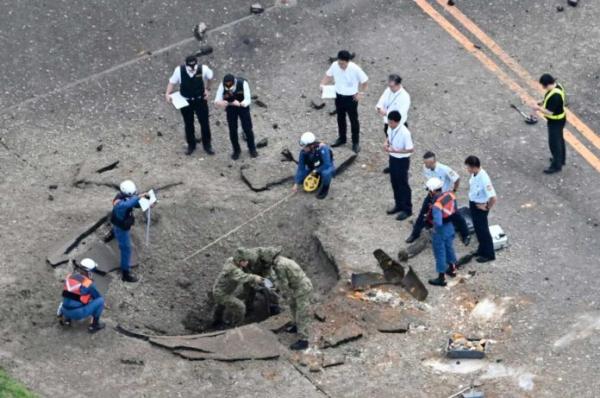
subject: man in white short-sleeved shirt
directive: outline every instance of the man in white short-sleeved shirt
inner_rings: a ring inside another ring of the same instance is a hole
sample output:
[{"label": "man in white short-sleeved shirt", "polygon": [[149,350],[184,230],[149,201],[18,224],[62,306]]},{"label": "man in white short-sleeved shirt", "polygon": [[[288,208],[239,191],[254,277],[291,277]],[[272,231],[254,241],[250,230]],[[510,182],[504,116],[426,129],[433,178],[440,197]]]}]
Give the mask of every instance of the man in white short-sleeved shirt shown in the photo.
[{"label": "man in white short-sleeved shirt", "polygon": [[347,141],[347,131],[346,114],[350,120],[352,139],[352,149],[357,154],[360,150],[359,142],[360,128],[358,117],[358,103],[362,99],[367,88],[368,77],[365,73],[358,65],[351,61],[352,56],[348,51],[343,50],[338,53],[337,61],[332,63],[321,82],[321,89],[326,85],[334,83],[336,94],[335,104],[336,108],[338,128],[338,137],[332,147],[344,145]]},{"label": "man in white short-sleeved shirt", "polygon": [[389,154],[390,180],[394,194],[395,206],[386,212],[391,215],[398,213],[396,219],[401,221],[406,219],[412,215],[411,189],[409,183],[409,177],[410,157],[414,150],[413,144],[410,131],[401,122],[401,117],[399,112],[394,110],[388,114],[388,121],[389,127],[388,132],[384,146],[384,151]]},{"label": "man in white short-sleeved shirt", "polygon": [[196,141],[194,123],[194,114],[196,115],[200,124],[202,141],[203,147],[206,153],[210,155],[214,154],[212,147],[207,98],[210,90],[210,83],[213,78],[213,71],[206,65],[199,64],[196,55],[191,55],[185,58],[185,64],[176,67],[168,83],[165,94],[166,102],[171,103],[171,95],[174,91],[176,86],[179,84],[180,94],[188,101],[189,105],[180,109],[184,122],[186,139],[188,146],[186,154],[191,155],[194,151],[196,147]]},{"label": "man in white short-sleeved shirt", "polygon": [[465,161],[466,169],[471,176],[469,181],[470,187],[469,192],[470,210],[474,228],[479,244],[476,254],[478,263],[483,263],[495,260],[495,254],[492,237],[489,229],[488,218],[489,212],[496,203],[496,192],[489,176],[485,170],[481,168],[480,160],[475,156],[468,156]]},{"label": "man in white short-sleeved shirt", "polygon": [[[393,110],[399,111],[401,118],[401,122],[408,128],[408,112],[410,107],[411,101],[409,93],[402,87],[402,78],[396,74],[391,74],[388,78],[388,86],[384,91],[377,103],[376,108],[379,115],[383,117],[384,127],[384,134],[387,135],[387,130],[388,126],[387,121],[387,115]],[[389,173],[389,167],[386,167],[383,171],[385,174]]]},{"label": "man in white short-sleeved shirt", "polygon": [[[459,187],[460,181],[460,176],[453,169],[437,160],[435,154],[428,150],[423,156],[423,171],[424,181],[427,181],[434,177],[437,178],[443,182],[442,193],[451,192],[456,193]],[[422,231],[426,226],[427,222],[427,218],[430,213],[430,209],[433,204],[431,195],[426,195],[423,201],[422,207],[414,224],[411,234],[406,240],[407,243],[411,243],[418,239]],[[464,218],[458,211],[449,217],[455,228],[459,233],[464,244],[467,245],[470,243],[470,235],[468,227]]]}]

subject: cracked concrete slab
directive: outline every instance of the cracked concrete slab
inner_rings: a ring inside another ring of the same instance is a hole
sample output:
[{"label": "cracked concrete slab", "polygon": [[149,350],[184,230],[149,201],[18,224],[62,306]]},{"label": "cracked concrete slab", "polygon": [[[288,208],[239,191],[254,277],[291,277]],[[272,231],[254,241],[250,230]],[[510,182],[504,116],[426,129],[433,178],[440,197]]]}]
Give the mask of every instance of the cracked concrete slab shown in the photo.
[{"label": "cracked concrete slab", "polygon": [[335,347],[344,343],[352,341],[362,337],[365,331],[359,325],[354,322],[349,322],[328,332],[324,333],[321,339],[320,345],[325,348]]},{"label": "cracked concrete slab", "polygon": [[265,191],[272,187],[293,181],[295,169],[289,162],[271,162],[267,164],[255,165],[249,165],[246,167],[241,168],[241,178],[253,191],[258,192]]},{"label": "cracked concrete slab", "polygon": [[98,265],[98,270],[105,274],[119,268],[119,252],[114,250],[112,246],[100,241],[99,242],[95,242],[88,246],[87,249],[76,256],[75,260],[79,263],[85,258],[92,258]]},{"label": "cracked concrete slab", "polygon": [[46,262],[50,265],[54,267],[67,263],[71,257],[70,254],[85,238],[97,230],[100,226],[106,222],[106,215],[103,215],[99,220],[81,227],[68,237],[54,244],[49,250],[49,254],[46,258]]}]

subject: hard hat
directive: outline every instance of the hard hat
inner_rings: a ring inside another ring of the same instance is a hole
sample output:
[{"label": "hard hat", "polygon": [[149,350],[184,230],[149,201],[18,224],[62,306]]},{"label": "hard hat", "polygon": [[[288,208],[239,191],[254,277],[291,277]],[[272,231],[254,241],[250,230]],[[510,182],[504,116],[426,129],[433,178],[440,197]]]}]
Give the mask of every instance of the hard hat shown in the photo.
[{"label": "hard hat", "polygon": [[442,189],[443,185],[443,181],[436,177],[432,177],[426,182],[426,186],[429,191],[434,191]]},{"label": "hard hat", "polygon": [[320,175],[315,173],[311,173],[304,179],[303,186],[305,192],[314,192],[319,187],[320,181]]},{"label": "hard hat", "polygon": [[80,263],[80,267],[87,271],[92,271],[97,268],[97,263],[93,260],[89,258],[83,258]]},{"label": "hard hat", "polygon": [[124,180],[120,185],[120,189],[121,193],[126,194],[124,195],[132,196],[136,194],[137,190],[136,186],[134,182],[130,180]]},{"label": "hard hat", "polygon": [[300,146],[304,147],[305,146],[312,144],[316,141],[316,139],[315,135],[311,132],[306,132],[304,133],[303,133],[300,139]]}]

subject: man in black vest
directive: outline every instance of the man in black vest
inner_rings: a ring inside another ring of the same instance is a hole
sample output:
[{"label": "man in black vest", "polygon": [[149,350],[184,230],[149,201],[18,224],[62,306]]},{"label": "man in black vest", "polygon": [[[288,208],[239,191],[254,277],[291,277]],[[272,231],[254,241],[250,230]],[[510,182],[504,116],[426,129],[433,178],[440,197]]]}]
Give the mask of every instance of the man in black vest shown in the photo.
[{"label": "man in black vest", "polygon": [[215,101],[216,105],[225,109],[229,128],[230,140],[233,148],[233,152],[231,158],[235,160],[239,159],[241,151],[238,134],[238,119],[239,117],[246,139],[251,158],[256,158],[258,155],[255,144],[250,111],[251,95],[249,85],[247,81],[241,78],[237,78],[230,74],[226,74],[217,91]]},{"label": "man in black vest", "polygon": [[210,88],[210,82],[213,77],[213,71],[206,65],[199,64],[196,55],[186,57],[185,64],[180,66],[176,67],[168,83],[165,95],[167,103],[171,103],[171,95],[176,85],[180,85],[180,94],[187,99],[189,105],[180,109],[184,121],[186,138],[188,146],[186,154],[191,155],[194,151],[196,147],[196,141],[194,125],[194,114],[196,114],[200,124],[203,148],[207,154],[212,155],[214,154],[211,143],[211,135],[209,121],[209,113],[207,99]]}]

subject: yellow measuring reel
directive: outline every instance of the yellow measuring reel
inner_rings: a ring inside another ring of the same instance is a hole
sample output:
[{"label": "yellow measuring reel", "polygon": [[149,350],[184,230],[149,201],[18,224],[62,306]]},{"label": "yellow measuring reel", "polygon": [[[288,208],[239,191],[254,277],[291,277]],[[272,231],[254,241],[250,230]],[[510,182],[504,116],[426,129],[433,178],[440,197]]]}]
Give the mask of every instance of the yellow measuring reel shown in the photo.
[{"label": "yellow measuring reel", "polygon": [[305,192],[313,192],[317,190],[319,186],[320,182],[320,175],[315,173],[311,173],[304,179],[303,186]]}]

